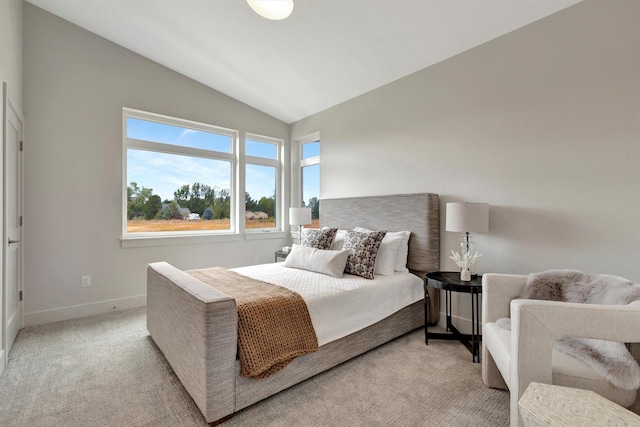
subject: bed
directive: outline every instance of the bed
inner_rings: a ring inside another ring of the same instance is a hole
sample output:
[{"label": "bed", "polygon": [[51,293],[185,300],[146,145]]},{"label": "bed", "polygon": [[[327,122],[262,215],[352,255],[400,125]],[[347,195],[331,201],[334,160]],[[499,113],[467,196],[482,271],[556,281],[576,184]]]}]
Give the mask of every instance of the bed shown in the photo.
[{"label": "bed", "polygon": [[[318,351],[295,358],[288,366],[271,376],[259,380],[242,376],[237,358],[237,311],[234,299],[166,262],[149,264],[147,272],[147,330],[210,425],[216,425],[231,417],[235,412],[415,329],[424,326],[424,299],[415,302],[364,328],[340,337],[323,339]],[[323,199],[320,204],[322,225],[344,229],[362,227],[374,230],[411,230],[407,263],[410,272],[422,279],[425,273],[439,270],[439,203],[437,194],[421,193],[397,195],[332,199]],[[435,323],[439,314],[439,294],[435,291],[430,297],[430,312],[435,314],[427,322]],[[251,268],[237,270],[250,274]],[[274,264],[265,269],[283,268]]]}]

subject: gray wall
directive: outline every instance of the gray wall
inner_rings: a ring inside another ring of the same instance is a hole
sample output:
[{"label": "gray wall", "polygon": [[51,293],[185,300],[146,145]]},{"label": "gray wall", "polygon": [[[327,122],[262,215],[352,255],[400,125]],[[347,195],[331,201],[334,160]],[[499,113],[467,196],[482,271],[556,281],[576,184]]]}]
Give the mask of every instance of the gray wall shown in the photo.
[{"label": "gray wall", "polygon": [[23,4],[22,0],[2,0],[0,3],[0,82],[4,81],[8,84],[10,96],[15,107],[21,109],[22,107],[22,101],[23,79],[22,75],[23,65],[22,41],[23,37],[22,33],[23,27]]},{"label": "gray wall", "polygon": [[[617,274],[640,282],[640,33],[640,1],[586,1],[465,53],[289,126],[25,3],[24,108],[28,123],[25,157],[25,323],[33,323],[144,303],[145,264],[164,259],[185,269],[214,264],[229,266],[269,261],[282,240],[122,249],[119,242],[121,223],[121,106],[126,106],[292,140],[319,130],[322,138],[322,198],[430,191],[441,194],[443,218],[446,201],[488,202],[491,206],[490,233],[476,236],[477,249],[484,254],[478,271],[525,273],[552,268],[575,268],[590,272]],[[447,254],[458,246],[459,234],[445,232],[442,221],[442,269],[455,269]],[[92,274],[92,287],[80,288],[80,275]]]},{"label": "gray wall", "polygon": [[[610,273],[640,282],[640,2],[634,1],[589,1],[579,4],[412,75],[293,124],[292,139],[318,129],[322,137],[322,165],[321,198],[426,191],[440,193],[442,219],[447,201],[489,202],[490,206],[490,232],[475,236],[477,250],[484,255],[477,267],[479,272],[526,273],[556,268],[571,268],[593,273]],[[448,257],[451,249],[459,249],[460,234],[446,232],[442,220],[441,269],[457,269]]]},{"label": "gray wall", "polygon": [[[147,262],[166,260],[184,269],[215,265],[229,267],[273,260],[274,251],[286,243],[281,239],[221,242],[216,243],[134,248],[122,248],[120,243],[122,210],[122,107],[128,107],[284,139],[288,143],[288,125],[67,22],[25,2],[24,56],[25,114],[29,118],[25,154],[25,325],[81,316],[112,309],[145,304]],[[81,275],[91,275],[93,286],[84,288],[80,286]]]}]

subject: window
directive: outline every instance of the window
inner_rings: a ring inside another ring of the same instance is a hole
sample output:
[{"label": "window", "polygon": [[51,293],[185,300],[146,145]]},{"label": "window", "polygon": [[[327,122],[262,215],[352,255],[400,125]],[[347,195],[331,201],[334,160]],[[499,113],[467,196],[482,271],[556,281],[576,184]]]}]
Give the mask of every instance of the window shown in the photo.
[{"label": "window", "polygon": [[245,140],[245,230],[249,232],[258,230],[263,231],[281,229],[279,211],[280,199],[280,178],[282,174],[281,155],[283,141],[259,135],[247,134]]},{"label": "window", "polygon": [[319,200],[320,190],[320,145],[319,134],[316,133],[300,140],[300,151],[301,155],[300,159],[301,195],[303,207],[310,207],[312,212],[312,223],[310,227],[315,228],[319,228],[320,224]]},{"label": "window", "polygon": [[123,113],[124,139],[124,172],[125,178],[123,235],[128,236],[142,236],[161,233],[169,235],[234,232],[234,191],[236,162],[235,149],[238,136],[238,131],[124,108]]}]

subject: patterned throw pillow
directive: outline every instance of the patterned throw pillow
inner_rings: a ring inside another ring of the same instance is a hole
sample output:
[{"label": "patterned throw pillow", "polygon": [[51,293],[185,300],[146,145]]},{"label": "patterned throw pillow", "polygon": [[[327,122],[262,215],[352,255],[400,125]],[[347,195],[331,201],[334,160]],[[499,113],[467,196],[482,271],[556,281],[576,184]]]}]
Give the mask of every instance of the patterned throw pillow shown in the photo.
[{"label": "patterned throw pillow", "polygon": [[345,272],[363,277],[367,279],[373,279],[376,259],[382,241],[387,231],[379,231],[370,233],[366,233],[353,231],[347,231],[343,248],[351,251],[346,263]]},{"label": "patterned throw pillow", "polygon": [[332,228],[330,229],[303,229],[302,232],[301,245],[303,246],[312,247],[317,249],[326,250],[330,249],[338,229],[336,228]]}]

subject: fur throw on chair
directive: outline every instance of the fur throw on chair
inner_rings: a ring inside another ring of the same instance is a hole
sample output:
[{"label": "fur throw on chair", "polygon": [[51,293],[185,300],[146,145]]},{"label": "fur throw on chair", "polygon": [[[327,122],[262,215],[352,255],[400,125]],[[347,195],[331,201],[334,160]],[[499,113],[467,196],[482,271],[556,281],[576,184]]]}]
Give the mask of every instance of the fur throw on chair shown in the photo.
[{"label": "fur throw on chair", "polygon": [[[640,285],[620,277],[608,275],[593,275],[571,270],[551,270],[543,272],[530,274],[519,298],[594,304],[625,305],[640,299]],[[610,341],[573,337],[567,337],[557,341],[554,348],[579,359],[588,365],[615,386],[630,390],[636,390],[640,388],[640,367],[623,343]],[[499,319],[495,324],[510,330],[510,319]]]},{"label": "fur throw on chair", "polygon": [[626,279],[616,276],[600,274],[588,274],[573,270],[550,270],[540,273],[533,273],[528,276],[526,284],[519,298],[596,304],[625,305],[640,298],[640,286]]}]

